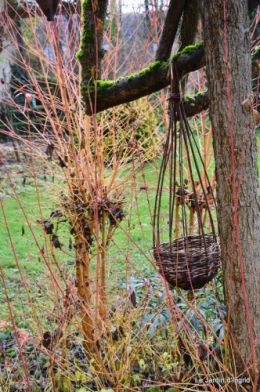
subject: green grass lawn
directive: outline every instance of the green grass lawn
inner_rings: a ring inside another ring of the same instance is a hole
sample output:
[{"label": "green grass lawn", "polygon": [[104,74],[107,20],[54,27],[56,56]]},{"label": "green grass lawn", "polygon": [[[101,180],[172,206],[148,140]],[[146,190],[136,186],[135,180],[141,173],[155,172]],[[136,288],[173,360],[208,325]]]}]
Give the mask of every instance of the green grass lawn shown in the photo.
[{"label": "green grass lawn", "polygon": [[[41,248],[44,247],[47,257],[51,264],[51,268],[57,273],[56,267],[48,254],[50,247],[50,240],[43,230],[42,225],[36,222],[48,218],[51,212],[58,208],[59,194],[63,186],[62,180],[58,180],[54,185],[51,181],[44,183],[40,177],[37,181],[37,194],[33,178],[28,179],[25,187],[22,186],[21,178],[14,174],[13,181],[19,196],[19,201],[14,197],[6,195],[4,188],[11,192],[6,180],[2,181],[2,202],[7,222],[7,229],[2,209],[0,209],[0,263],[3,269],[5,280],[8,290],[9,297],[15,306],[15,311],[23,313],[23,318],[19,318],[19,322],[23,325],[23,321],[26,304],[26,295],[19,269],[22,270],[30,290],[35,293],[35,301],[49,302],[39,292],[38,284],[42,285],[47,293],[50,280],[50,274],[46,265],[43,261],[41,255]],[[154,269],[151,263],[153,259],[151,252],[152,246],[152,217],[160,163],[160,159],[152,163],[147,163],[132,179],[125,187],[124,193],[125,197],[125,204],[124,209],[126,216],[117,229],[111,242],[107,256],[107,278],[109,290],[113,290],[116,283],[121,278],[131,275],[140,276],[149,276]],[[67,274],[72,277],[75,273],[74,258],[74,249],[69,249],[69,223],[62,223],[59,227],[58,235],[63,245],[63,251],[55,250],[57,257]],[[9,313],[3,288],[0,282],[0,312],[2,316],[8,318]],[[94,275],[96,265],[95,252],[94,248],[91,266]],[[165,202],[165,223],[167,220],[167,211]],[[258,128],[257,133],[259,144],[260,136],[260,131]],[[8,229],[11,234],[11,240],[8,236]],[[260,170],[260,158],[257,164]],[[26,312],[30,314],[29,307]]]},{"label": "green grass lawn", "polygon": [[[37,181],[37,193],[33,178],[28,179],[25,188],[21,184],[22,179],[14,174],[12,180],[17,191],[18,199],[14,194],[6,195],[5,190],[11,193],[7,180],[2,182],[2,200],[3,210],[0,208],[0,234],[1,238],[0,255],[0,262],[4,272],[5,281],[8,289],[9,297],[15,305],[15,311],[25,310],[21,303],[26,304],[26,295],[21,275],[19,269],[21,269],[31,291],[35,293],[35,300],[42,298],[38,293],[37,282],[41,282],[48,292],[47,283],[50,279],[50,274],[41,256],[41,250],[43,246],[46,252],[50,251],[50,238],[44,233],[43,228],[38,222],[48,218],[51,212],[58,208],[59,197],[62,181],[58,181],[57,185],[50,182]],[[125,202],[124,209],[126,213],[126,217],[117,228],[110,246],[107,256],[108,284],[111,290],[118,278],[131,274],[149,274],[153,269],[149,261],[152,244],[151,216],[157,180],[158,162],[154,164],[147,164],[125,188]],[[70,236],[69,231],[70,227],[68,223],[62,223],[59,227],[58,234],[63,247],[61,252],[58,248],[54,251],[63,268],[69,276],[74,276],[75,272],[74,263],[74,249],[69,250],[69,240]],[[0,283],[0,313],[8,319],[9,312],[3,288]],[[91,263],[92,273],[96,271],[95,246],[93,252],[93,259]],[[51,257],[49,257],[52,269],[57,272]],[[19,321],[23,325],[23,317],[19,317]]]},{"label": "green grass lawn", "polygon": [[[18,198],[14,195],[6,195],[2,200],[3,209],[0,210],[0,222],[1,244],[0,251],[1,265],[4,269],[13,268],[17,266],[14,255],[14,252],[22,267],[30,266],[31,270],[38,270],[35,260],[38,253],[38,249],[33,234],[34,233],[39,243],[39,246],[43,246],[44,240],[42,231],[38,223],[51,207],[54,203],[48,196],[48,190],[42,185],[38,185],[38,190],[36,193],[36,188],[32,179],[25,187],[18,187],[20,180],[14,179],[14,184],[17,189]],[[11,233],[11,239],[9,236],[8,231]],[[9,186],[6,183],[4,189]],[[5,223],[6,218],[7,224]]]}]

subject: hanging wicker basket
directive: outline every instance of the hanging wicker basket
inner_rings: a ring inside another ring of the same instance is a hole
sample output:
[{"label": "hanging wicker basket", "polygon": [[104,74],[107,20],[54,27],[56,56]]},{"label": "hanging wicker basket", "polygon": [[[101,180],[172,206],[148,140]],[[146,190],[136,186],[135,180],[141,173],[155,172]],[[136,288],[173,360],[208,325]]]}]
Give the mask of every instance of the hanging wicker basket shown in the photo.
[{"label": "hanging wicker basket", "polygon": [[[172,288],[178,287],[185,290],[199,289],[212,280],[216,274],[220,265],[220,247],[219,238],[215,230],[212,210],[216,207],[214,195],[214,178],[210,181],[194,132],[190,129],[181,99],[178,74],[176,66],[172,62],[171,67],[171,86],[169,102],[169,127],[164,148],[155,201],[154,214],[154,226],[153,253],[161,274]],[[168,223],[162,219],[165,215],[165,205],[168,205]],[[167,231],[168,242],[164,242]]]},{"label": "hanging wicker basket", "polygon": [[159,267],[159,271],[165,278],[172,288],[178,287],[187,290],[202,288],[204,285],[212,280],[216,274],[220,265],[220,249],[218,236],[214,234],[205,234],[203,235],[193,235],[176,239],[170,243],[161,243],[154,251],[154,255]]}]

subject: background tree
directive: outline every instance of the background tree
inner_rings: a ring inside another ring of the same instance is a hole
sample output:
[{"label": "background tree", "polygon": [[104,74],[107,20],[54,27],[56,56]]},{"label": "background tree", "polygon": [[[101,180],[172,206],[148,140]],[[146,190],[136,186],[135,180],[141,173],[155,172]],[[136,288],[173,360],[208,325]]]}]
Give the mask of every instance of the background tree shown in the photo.
[{"label": "background tree", "polygon": [[[210,102],[210,116],[213,127],[216,164],[219,232],[221,241],[224,284],[226,301],[228,308],[227,326],[229,331],[230,357],[236,375],[240,376],[249,371],[253,376],[255,392],[257,390],[259,361],[260,361],[259,340],[260,321],[259,312],[260,307],[258,294],[260,289],[259,273],[260,263],[259,230],[260,224],[258,199],[256,162],[257,154],[252,115],[253,103],[250,96],[251,86],[251,61],[249,39],[249,25],[248,12],[259,6],[259,1],[241,1],[238,7],[237,1],[230,1],[227,7],[226,1],[202,2],[200,6],[203,22],[205,45],[199,44],[191,48],[186,48],[172,57],[171,52],[183,11],[188,2],[184,0],[170,0],[160,43],[154,61],[147,69],[116,81],[100,81],[101,53],[103,31],[102,27],[107,1],[92,1],[83,0],[82,5],[82,13],[83,25],[80,51],[78,55],[82,68],[82,89],[87,113],[95,115],[99,111],[144,96],[167,86],[169,82],[169,62],[174,61],[181,77],[190,72],[204,66],[206,57]],[[198,111],[208,105],[206,93],[203,106],[192,103]],[[94,56],[93,47],[97,48]]]},{"label": "background tree", "polygon": [[[10,124],[11,118],[9,108],[6,103],[9,99],[11,94],[11,90],[10,85],[12,77],[15,71],[15,65],[17,58],[17,52],[15,47],[3,24],[1,24],[0,27],[0,81],[1,79],[0,88],[0,114],[1,120],[5,122]],[[13,4],[5,1],[7,0],[0,0],[0,14],[4,13],[13,6]],[[15,140],[11,139],[16,155],[17,162],[20,160],[19,154],[17,150]],[[18,34],[16,39],[19,40]]]},{"label": "background tree", "polygon": [[[11,68],[15,60],[15,49],[11,41],[9,36],[7,35],[3,25],[0,25],[0,54],[1,58],[0,65],[0,76],[1,80],[0,91],[0,97],[1,103],[5,101],[7,97],[11,92],[7,90],[11,79]],[[6,11],[7,5],[5,0],[1,0],[0,5],[0,13]],[[5,109],[1,106],[1,113]]]}]

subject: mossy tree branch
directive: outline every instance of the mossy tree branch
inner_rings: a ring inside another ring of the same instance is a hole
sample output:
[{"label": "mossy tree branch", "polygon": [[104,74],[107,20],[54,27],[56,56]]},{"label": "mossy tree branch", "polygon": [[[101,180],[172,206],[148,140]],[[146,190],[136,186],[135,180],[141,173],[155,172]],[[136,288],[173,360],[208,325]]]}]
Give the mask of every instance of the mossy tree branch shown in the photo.
[{"label": "mossy tree branch", "polygon": [[169,68],[169,64],[172,59],[176,62],[179,73],[181,77],[188,73],[200,68],[204,66],[204,51],[202,43],[197,45],[188,47],[184,50],[174,56],[168,61],[156,61],[146,68],[136,73],[124,78],[121,78],[114,82],[97,81],[93,84],[85,85],[83,89],[83,94],[86,105],[86,113],[91,116],[93,104],[89,101],[94,95],[95,86],[97,93],[97,102],[96,111],[99,112],[109,108],[123,103],[132,101],[157,91],[168,86],[170,81]]},{"label": "mossy tree branch", "polygon": [[[99,112],[126,102],[130,102],[167,87],[169,84],[169,62],[173,59],[176,63],[181,78],[188,73],[203,67],[205,65],[204,50],[202,43],[197,45],[188,47],[176,54],[168,61],[156,61],[146,68],[138,72],[127,77],[118,79],[114,82],[108,81],[97,80],[95,84],[97,93],[97,104],[96,111]],[[189,117],[194,115],[208,108],[208,93],[204,92],[196,95],[192,99],[188,97],[185,102],[186,114]],[[259,71],[260,46],[255,49],[252,55],[252,78],[257,78]],[[86,104],[86,114],[92,115],[91,105],[88,101],[93,94],[95,88],[93,84],[88,86],[84,86],[83,93]]]},{"label": "mossy tree branch", "polygon": [[[176,62],[180,77],[182,77],[188,73],[199,69],[205,66],[204,49],[202,44],[187,47],[182,51],[170,58],[170,54],[172,46],[183,9],[187,0],[171,0],[169,6],[163,31],[159,46],[156,55],[156,61],[148,67],[136,73],[117,80],[115,82],[98,80],[100,73],[100,66],[102,57],[101,42],[102,44],[103,31],[99,32],[98,41],[98,52],[96,51],[95,38],[95,33],[97,29],[95,22],[95,13],[93,13],[92,5],[96,1],[83,0],[82,5],[83,24],[81,46],[78,57],[82,66],[82,92],[87,114],[91,115],[95,112],[99,112],[126,102],[129,102],[163,89],[169,85],[169,64],[172,59]],[[187,115],[193,115],[207,108],[208,102],[207,92],[205,94],[198,96],[187,106]],[[98,19],[103,23],[105,18],[105,11],[107,7],[107,1],[98,1],[99,9]],[[257,60],[259,56],[259,52],[255,51],[253,57],[253,76],[258,69],[258,65]],[[248,8],[250,12],[260,4],[260,0],[248,0]]]},{"label": "mossy tree branch", "polygon": [[198,113],[199,113],[204,110],[208,109],[209,104],[208,91],[201,93],[199,93],[191,97],[187,96],[184,100],[184,106],[185,112],[187,117],[191,117]]}]

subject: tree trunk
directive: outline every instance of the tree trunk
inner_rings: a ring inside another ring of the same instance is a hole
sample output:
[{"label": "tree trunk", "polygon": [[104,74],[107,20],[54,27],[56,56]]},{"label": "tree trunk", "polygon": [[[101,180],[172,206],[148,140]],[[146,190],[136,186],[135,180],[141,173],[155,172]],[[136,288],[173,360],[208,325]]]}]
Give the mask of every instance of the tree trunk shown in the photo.
[{"label": "tree trunk", "polygon": [[[216,165],[218,222],[221,245],[225,299],[227,306],[227,317],[229,349],[229,366],[236,377],[246,377],[251,376],[254,387],[249,390],[259,391],[259,383],[257,387],[258,369],[260,365],[260,295],[260,223],[258,193],[257,158],[257,148],[253,125],[252,110],[250,97],[251,89],[251,65],[248,18],[248,2],[244,0],[219,0],[211,1],[205,0],[200,3],[203,22],[206,62],[209,93],[210,117],[212,122]],[[232,390],[239,390],[239,383],[230,385]]]},{"label": "tree trunk", "polygon": [[[5,128],[4,124],[11,126],[12,122],[12,116],[10,112],[10,101],[11,91],[10,87],[12,75],[12,66],[14,65],[17,53],[16,47],[12,41],[12,39],[8,33],[6,14],[8,10],[7,2],[4,0],[0,0],[0,82],[0,115],[1,127]],[[20,162],[20,158],[17,146],[17,142],[11,138],[11,140],[13,147],[17,162]]]},{"label": "tree trunk", "polygon": [[101,68],[101,61],[105,52],[102,48],[105,18],[107,10],[108,0],[97,1],[83,0],[82,3],[82,25],[81,44],[80,49],[77,55],[82,67],[82,84],[86,89],[90,81],[100,78]]},{"label": "tree trunk", "polygon": [[7,5],[5,0],[0,0],[0,81],[1,79],[0,88],[0,102],[4,104],[7,100],[10,100],[9,95],[10,92],[9,87],[11,79],[11,67],[14,61],[15,56],[15,49],[10,37],[7,33],[5,23],[5,13],[7,10]]}]

